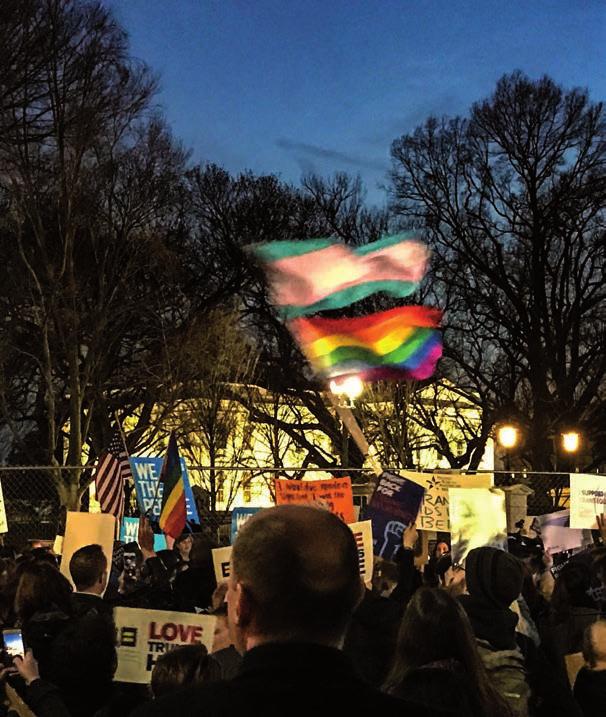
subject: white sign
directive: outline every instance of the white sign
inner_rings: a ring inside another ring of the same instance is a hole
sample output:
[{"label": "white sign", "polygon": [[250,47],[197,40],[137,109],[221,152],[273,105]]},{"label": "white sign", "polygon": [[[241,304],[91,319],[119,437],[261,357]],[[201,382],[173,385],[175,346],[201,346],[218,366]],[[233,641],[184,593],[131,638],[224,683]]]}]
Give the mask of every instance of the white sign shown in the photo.
[{"label": "white sign", "polygon": [[570,528],[570,510],[563,510],[535,517],[532,523],[532,528],[542,540],[546,551],[553,555],[564,551],[587,546],[593,543],[592,536],[590,530],[574,529]]},{"label": "white sign", "polygon": [[155,610],[118,607],[113,610],[118,639],[118,664],[114,680],[129,683],[146,684],[150,682],[152,669],[160,656],[181,645],[204,644],[209,652],[212,648],[216,620],[214,616]]},{"label": "white sign", "polygon": [[570,503],[571,507],[570,522],[570,527],[580,529],[597,529],[596,516],[606,513],[606,476],[576,474],[570,474]]},{"label": "white sign", "polygon": [[373,566],[374,559],[373,550],[372,522],[370,520],[348,524],[355,538],[358,551],[360,574],[366,586],[370,588],[372,584]]},{"label": "white sign", "polygon": [[116,533],[116,519],[113,515],[101,513],[94,514],[83,512],[67,512],[65,535],[62,546],[61,573],[71,581],[71,575],[69,571],[69,564],[74,552],[83,547],[94,544],[100,545],[108,562],[108,567],[112,565],[113,546]]},{"label": "white sign", "polygon": [[505,496],[503,491],[495,489],[461,489],[455,488],[449,490],[451,535],[453,562],[462,564],[468,553],[474,548],[487,546],[505,549],[507,542],[507,523],[505,503]]},{"label": "white sign", "polygon": [[450,531],[449,506],[449,488],[491,488],[493,484],[493,474],[489,473],[472,475],[457,473],[425,473],[404,471],[400,475],[417,483],[425,488],[425,493],[416,524],[417,529],[444,532]]},{"label": "white sign", "polygon": [[212,549],[212,553],[213,563],[217,584],[224,582],[230,577],[230,565],[232,549],[232,546],[226,546],[220,548]]}]

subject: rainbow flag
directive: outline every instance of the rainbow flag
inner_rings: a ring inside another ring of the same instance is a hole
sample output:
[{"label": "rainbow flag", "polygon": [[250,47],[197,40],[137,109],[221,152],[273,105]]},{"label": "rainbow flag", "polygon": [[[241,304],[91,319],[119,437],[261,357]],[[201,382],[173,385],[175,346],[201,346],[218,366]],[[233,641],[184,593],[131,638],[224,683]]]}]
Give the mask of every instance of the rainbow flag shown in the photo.
[{"label": "rainbow flag", "polygon": [[182,474],[181,465],[175,433],[171,432],[166,455],[161,469],[160,480],[163,485],[162,506],[159,521],[160,527],[164,533],[176,539],[182,534],[186,524],[186,507],[184,485]]},{"label": "rainbow flag", "polygon": [[293,319],[289,323],[289,327],[309,361],[317,372],[328,378],[336,378],[355,373],[367,381],[385,379],[425,379],[431,376],[442,353],[441,335],[439,330],[441,310],[422,306],[405,306],[363,317],[332,319],[318,317]]},{"label": "rainbow flag", "polygon": [[295,241],[277,241],[255,246],[251,249],[263,264],[269,281],[272,301],[284,318],[289,319],[312,314],[325,310],[342,308],[378,292],[382,292],[400,298],[408,296],[416,290],[426,271],[429,257],[428,249],[410,233],[390,236],[354,249],[329,239],[315,239]]}]

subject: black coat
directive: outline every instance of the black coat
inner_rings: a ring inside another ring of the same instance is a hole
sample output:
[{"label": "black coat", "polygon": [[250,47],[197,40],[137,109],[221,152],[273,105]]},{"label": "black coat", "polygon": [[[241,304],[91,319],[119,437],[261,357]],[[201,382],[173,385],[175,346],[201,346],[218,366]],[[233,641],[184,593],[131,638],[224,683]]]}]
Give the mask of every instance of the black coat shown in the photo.
[{"label": "black coat", "polygon": [[113,608],[111,604],[107,602],[100,596],[88,593],[74,592],[71,596],[72,612],[75,617],[79,618],[91,614],[97,614],[112,619]]},{"label": "black coat", "polygon": [[583,667],[579,672],[576,679],[574,687],[574,695],[582,710],[584,717],[598,717],[606,712],[606,670],[594,671]]},{"label": "black coat", "polygon": [[424,717],[444,714],[404,702],[380,692],[367,685],[357,677],[348,658],[340,650],[312,644],[274,643],[253,648],[245,655],[238,675],[232,680],[189,689],[169,695],[140,708],[133,713],[137,717],[150,716],[209,717],[251,715],[267,717],[290,715],[304,715],[308,717],[317,717],[341,715],[368,717],[375,715],[390,715]]}]

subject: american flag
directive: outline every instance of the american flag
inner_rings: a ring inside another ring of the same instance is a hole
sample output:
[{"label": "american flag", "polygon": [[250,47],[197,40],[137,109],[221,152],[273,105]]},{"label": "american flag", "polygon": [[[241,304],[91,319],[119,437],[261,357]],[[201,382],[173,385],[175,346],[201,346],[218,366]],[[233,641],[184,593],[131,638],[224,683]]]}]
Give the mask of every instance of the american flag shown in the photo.
[{"label": "american flag", "polygon": [[124,511],[124,489],[125,481],[132,478],[132,474],[129,459],[121,433],[118,428],[113,435],[107,450],[100,455],[95,474],[95,481],[97,497],[103,513],[108,513],[122,519]]}]

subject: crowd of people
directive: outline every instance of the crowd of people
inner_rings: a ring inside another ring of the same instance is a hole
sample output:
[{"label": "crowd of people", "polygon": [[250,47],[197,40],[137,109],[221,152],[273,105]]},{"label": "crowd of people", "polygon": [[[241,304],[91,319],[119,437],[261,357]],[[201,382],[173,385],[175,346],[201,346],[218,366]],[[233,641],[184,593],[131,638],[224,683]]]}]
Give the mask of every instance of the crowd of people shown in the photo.
[{"label": "crowd of people", "polygon": [[[352,714],[451,715],[459,717],[583,717],[606,714],[606,621],[603,616],[606,576],[606,551],[600,544],[578,553],[556,571],[540,540],[519,533],[510,536],[508,552],[487,546],[470,550],[463,566],[453,563],[447,539],[438,541],[424,567],[418,555],[418,536],[414,526],[406,529],[395,563],[377,561],[372,590],[360,581],[358,549],[350,529],[329,511],[305,506],[282,506],[258,512],[239,532],[233,548],[229,581],[216,585],[212,557],[213,542],[203,534],[184,534],[171,550],[154,551],[151,527],[142,520],[138,543],[115,544],[111,565],[98,544],[77,549],[69,561],[70,582],[60,571],[58,558],[47,548],[30,549],[18,554],[5,546],[0,552],[0,618],[4,629],[20,629],[25,647],[23,656],[3,655],[4,713],[42,717],[101,717],[170,715],[293,714]],[[118,606],[215,614],[216,627],[212,649],[196,644],[178,647],[158,657],[148,686],[116,682],[117,652],[113,608]],[[570,656],[582,656],[583,665],[574,679]]]}]

